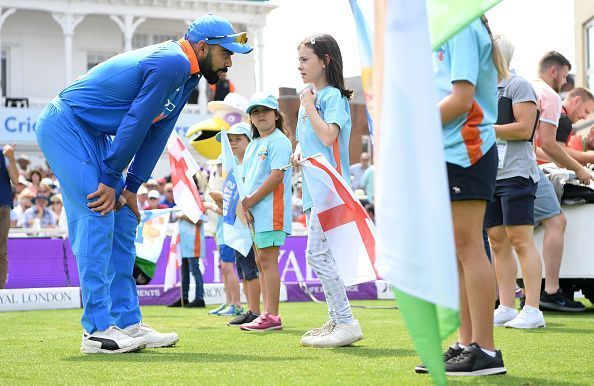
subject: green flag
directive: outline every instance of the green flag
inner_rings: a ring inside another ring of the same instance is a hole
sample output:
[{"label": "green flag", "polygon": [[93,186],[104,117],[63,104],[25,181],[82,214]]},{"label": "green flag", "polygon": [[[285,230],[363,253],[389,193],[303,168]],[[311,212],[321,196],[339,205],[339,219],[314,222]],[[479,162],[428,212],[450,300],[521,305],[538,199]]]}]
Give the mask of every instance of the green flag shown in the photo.
[{"label": "green flag", "polygon": [[429,21],[431,40],[431,45],[434,50],[439,47],[458,32],[502,0],[427,0],[427,10]]}]

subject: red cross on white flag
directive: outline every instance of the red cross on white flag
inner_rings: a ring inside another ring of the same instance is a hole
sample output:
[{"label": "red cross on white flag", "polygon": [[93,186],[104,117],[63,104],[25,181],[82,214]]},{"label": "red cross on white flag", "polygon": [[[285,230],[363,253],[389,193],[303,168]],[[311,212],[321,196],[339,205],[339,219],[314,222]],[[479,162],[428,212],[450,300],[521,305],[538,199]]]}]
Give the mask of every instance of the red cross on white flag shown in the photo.
[{"label": "red cross on white flag", "polygon": [[194,181],[193,176],[200,171],[196,162],[183,143],[177,133],[173,131],[168,141],[167,146],[170,161],[171,173],[171,179],[175,204],[192,222],[196,223],[200,217],[206,210],[200,197],[198,189]]},{"label": "red cross on white flag", "polygon": [[178,273],[182,263],[181,259],[180,236],[179,229],[179,225],[176,221],[174,224],[174,232],[171,238],[170,247],[166,268],[164,284],[164,290],[165,292],[174,287],[178,285],[179,282],[178,277]]},{"label": "red cross on white flag", "polygon": [[374,265],[375,261],[375,226],[360,203],[342,177],[326,160],[323,155],[319,154],[308,158],[302,162],[304,176],[314,204],[313,210],[317,213],[321,225],[344,283],[348,286],[374,280],[378,278]]}]

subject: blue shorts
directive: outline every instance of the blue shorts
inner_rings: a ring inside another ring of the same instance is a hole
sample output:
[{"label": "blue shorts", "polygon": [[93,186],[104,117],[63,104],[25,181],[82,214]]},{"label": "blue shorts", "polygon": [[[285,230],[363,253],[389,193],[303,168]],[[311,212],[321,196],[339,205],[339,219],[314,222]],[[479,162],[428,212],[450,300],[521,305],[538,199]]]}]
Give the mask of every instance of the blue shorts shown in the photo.
[{"label": "blue shorts", "polygon": [[255,259],[254,249],[251,248],[247,256],[243,256],[237,251],[235,251],[235,256],[237,263],[236,265],[238,274],[239,278],[247,281],[259,278],[259,271]]},{"label": "blue shorts", "polygon": [[235,250],[228,246],[223,244],[221,244],[220,246],[219,244],[219,249],[220,261],[228,263],[235,263]]},{"label": "blue shorts", "polygon": [[484,227],[487,229],[498,226],[521,225],[534,225],[534,204],[538,183],[534,183],[531,178],[524,178],[518,176],[497,181],[493,200],[487,203],[484,221]]},{"label": "blue shorts", "polygon": [[540,179],[538,184],[538,188],[536,192],[536,198],[534,204],[534,224],[537,225],[544,220],[553,217],[562,213],[560,203],[552,184],[541,169],[539,168]]},{"label": "blue shorts", "polygon": [[464,167],[451,163],[446,163],[448,177],[450,197],[450,201],[458,201],[473,200],[488,201],[492,200],[496,184],[498,158],[496,145],[493,145],[491,149],[484,154],[476,163],[468,167]]}]

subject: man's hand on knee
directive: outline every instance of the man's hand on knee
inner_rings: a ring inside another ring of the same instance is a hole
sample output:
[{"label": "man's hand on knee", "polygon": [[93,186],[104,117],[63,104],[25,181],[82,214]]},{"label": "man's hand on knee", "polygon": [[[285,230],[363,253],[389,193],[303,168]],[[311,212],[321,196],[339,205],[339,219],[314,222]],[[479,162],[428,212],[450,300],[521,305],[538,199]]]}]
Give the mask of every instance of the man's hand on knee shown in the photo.
[{"label": "man's hand on knee", "polygon": [[87,196],[87,199],[91,200],[95,198],[97,199],[86,205],[95,212],[100,212],[102,216],[109,214],[114,208],[116,202],[115,195],[115,189],[101,183],[99,183],[97,191]]}]

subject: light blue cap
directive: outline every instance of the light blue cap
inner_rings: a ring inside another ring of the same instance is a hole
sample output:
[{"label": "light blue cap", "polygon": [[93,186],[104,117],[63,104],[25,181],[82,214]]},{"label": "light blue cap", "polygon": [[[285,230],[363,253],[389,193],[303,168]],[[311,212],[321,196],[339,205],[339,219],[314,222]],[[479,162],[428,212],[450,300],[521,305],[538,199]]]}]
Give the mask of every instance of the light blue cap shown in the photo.
[{"label": "light blue cap", "polygon": [[273,95],[269,93],[255,93],[250,99],[248,103],[248,107],[246,109],[246,113],[249,114],[252,110],[258,106],[262,106],[267,107],[274,110],[279,111],[279,106],[277,98]]},{"label": "light blue cap", "polygon": [[[244,122],[240,122],[230,127],[231,128],[225,132],[229,135],[229,134],[246,135],[249,141],[253,140],[253,135],[252,130],[250,124]],[[221,132],[217,133],[215,138],[217,142],[221,142]]]}]

